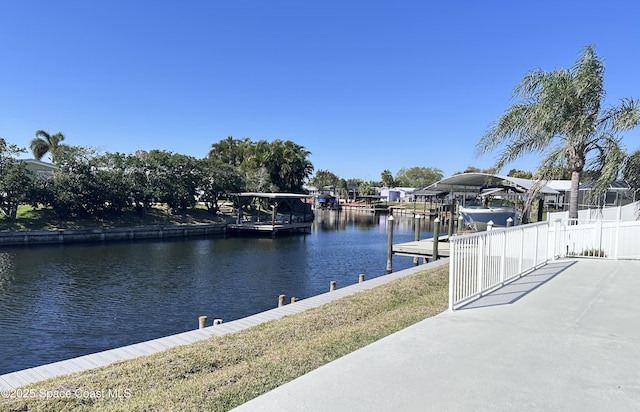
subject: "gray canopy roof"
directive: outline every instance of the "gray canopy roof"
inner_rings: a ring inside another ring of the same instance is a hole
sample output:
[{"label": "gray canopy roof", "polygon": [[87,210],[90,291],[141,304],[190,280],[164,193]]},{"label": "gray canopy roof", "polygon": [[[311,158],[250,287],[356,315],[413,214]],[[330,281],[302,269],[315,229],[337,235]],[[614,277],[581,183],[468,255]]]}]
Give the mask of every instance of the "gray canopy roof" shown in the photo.
[{"label": "gray canopy roof", "polygon": [[[537,181],[533,180],[492,174],[480,173],[462,173],[441,180],[425,188],[424,190],[457,192],[472,191],[478,191],[482,188],[487,186],[504,185],[511,185],[526,191],[530,189]],[[545,184],[539,192],[543,194],[559,194],[558,191],[549,187]]]}]

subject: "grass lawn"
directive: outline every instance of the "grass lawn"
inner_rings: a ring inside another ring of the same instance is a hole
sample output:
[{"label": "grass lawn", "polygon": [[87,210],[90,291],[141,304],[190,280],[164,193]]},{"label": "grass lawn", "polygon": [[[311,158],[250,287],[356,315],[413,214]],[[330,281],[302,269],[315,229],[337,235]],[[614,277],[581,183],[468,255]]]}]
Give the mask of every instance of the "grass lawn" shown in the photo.
[{"label": "grass lawn", "polygon": [[107,219],[87,218],[81,218],[70,220],[59,219],[51,208],[42,207],[36,208],[26,205],[21,205],[18,209],[17,219],[12,221],[0,216],[0,231],[50,230],[59,229],[75,229],[101,227],[128,227],[183,224],[208,223],[219,223],[223,220],[218,216],[212,215],[204,208],[196,208],[182,214],[171,214],[163,207],[153,207],[142,216],[133,211],[127,211],[118,216]]},{"label": "grass lawn", "polygon": [[[155,355],[117,363],[104,367],[39,383],[29,387],[37,395],[29,399],[0,399],[0,409],[16,411],[83,411],[87,410],[124,411],[138,410],[153,411],[175,410],[186,411],[226,411],[334,360],[406,327],[447,309],[448,289],[448,265],[424,271],[298,314],[289,316],[239,332],[168,350]],[[70,397],[46,400],[41,395],[48,392],[71,393]],[[109,390],[120,392],[121,397],[107,396]]]}]

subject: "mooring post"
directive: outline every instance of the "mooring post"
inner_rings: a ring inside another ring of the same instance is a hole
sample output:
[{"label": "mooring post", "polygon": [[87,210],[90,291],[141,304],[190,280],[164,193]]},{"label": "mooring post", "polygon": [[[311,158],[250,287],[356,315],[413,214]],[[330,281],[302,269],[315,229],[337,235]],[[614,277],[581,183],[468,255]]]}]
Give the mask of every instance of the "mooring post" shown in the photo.
[{"label": "mooring post", "polygon": [[388,230],[388,246],[387,259],[386,272],[387,274],[392,273],[392,262],[393,230],[393,223],[394,219],[392,215],[390,215],[387,220]]},{"label": "mooring post", "polygon": [[299,299],[295,297],[292,297],[290,301],[290,303],[294,303],[298,301]]},{"label": "mooring post", "polygon": [[359,283],[360,283],[364,282],[365,278],[365,275],[364,274],[360,274],[359,277]]},{"label": "mooring post", "polygon": [[331,281],[330,284],[330,289],[328,290],[333,291],[337,290],[336,289],[336,286],[337,282],[335,281]]},{"label": "mooring post", "polygon": [[[414,238],[416,242],[420,240],[420,233],[421,219],[421,215],[417,214],[415,216],[415,234]],[[416,266],[419,264],[419,258],[418,256],[414,256],[413,261],[413,265]]]},{"label": "mooring post", "polygon": [[509,217],[506,221],[506,226],[509,227],[513,226],[513,218]]},{"label": "mooring post", "polygon": [[214,318],[213,325],[219,325],[223,323],[223,320],[219,318],[216,318],[215,320]]},{"label": "mooring post", "polygon": [[433,241],[432,256],[432,260],[437,260],[438,258],[439,235],[440,227],[440,220],[437,216],[436,218],[433,222]]},{"label": "mooring post", "polygon": [[207,316],[199,316],[198,321],[199,319],[199,329],[205,328],[207,325]]},{"label": "mooring post", "polygon": [[448,225],[448,235],[451,236],[453,235],[454,221],[455,212],[456,206],[456,201],[453,197],[451,203],[450,207],[450,211]]},{"label": "mooring post", "polygon": [[281,294],[278,299],[278,307],[280,307],[284,306],[285,303],[284,303],[286,296],[287,295]]},{"label": "mooring post", "polygon": [[463,215],[461,213],[458,215],[457,226],[457,234],[458,234],[462,233],[463,229],[464,221]]}]

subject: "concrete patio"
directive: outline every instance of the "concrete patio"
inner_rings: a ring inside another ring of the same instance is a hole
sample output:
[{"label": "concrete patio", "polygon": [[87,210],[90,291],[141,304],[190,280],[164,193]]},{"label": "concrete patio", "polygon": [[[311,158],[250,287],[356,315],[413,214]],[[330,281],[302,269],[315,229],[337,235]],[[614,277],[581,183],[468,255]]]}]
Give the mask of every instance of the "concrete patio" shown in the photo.
[{"label": "concrete patio", "polygon": [[237,411],[581,411],[627,411],[640,410],[640,261],[619,260],[566,259],[555,261],[455,312],[446,312],[423,321],[320,368],[237,408]]}]

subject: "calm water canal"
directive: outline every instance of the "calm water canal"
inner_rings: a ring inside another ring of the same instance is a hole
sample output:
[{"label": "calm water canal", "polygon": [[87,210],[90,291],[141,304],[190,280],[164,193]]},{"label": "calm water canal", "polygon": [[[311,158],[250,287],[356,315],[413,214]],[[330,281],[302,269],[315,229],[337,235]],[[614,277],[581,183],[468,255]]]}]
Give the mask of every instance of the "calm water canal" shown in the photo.
[{"label": "calm water canal", "polygon": [[[0,374],[148,340],[197,328],[199,314],[230,321],[276,307],[279,294],[307,298],[328,291],[330,281],[336,280],[338,288],[357,283],[360,272],[369,279],[385,275],[387,248],[387,215],[327,211],[317,213],[311,233],[275,237],[218,237],[94,244],[5,248],[0,251]],[[413,241],[415,232],[413,217],[394,217],[394,243]],[[393,256],[393,271],[412,267],[412,257]],[[431,237],[430,227],[423,222],[421,238]]]}]

